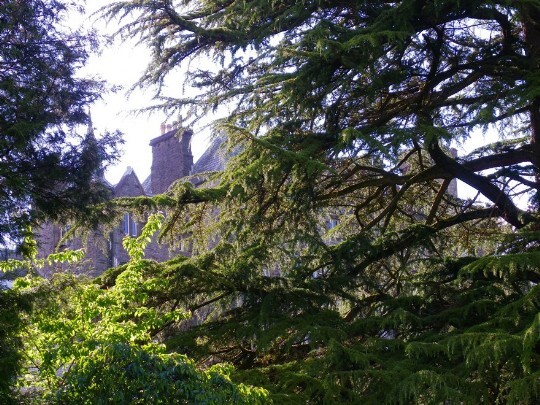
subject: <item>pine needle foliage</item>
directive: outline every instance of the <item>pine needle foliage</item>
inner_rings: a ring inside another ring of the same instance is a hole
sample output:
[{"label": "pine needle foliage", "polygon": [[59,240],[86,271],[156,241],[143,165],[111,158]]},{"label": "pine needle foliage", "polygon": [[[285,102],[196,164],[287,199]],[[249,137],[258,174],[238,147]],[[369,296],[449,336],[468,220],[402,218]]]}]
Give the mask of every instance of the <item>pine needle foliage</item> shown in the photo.
[{"label": "pine needle foliage", "polygon": [[97,181],[96,174],[109,163],[115,162],[118,156],[119,133],[106,133],[97,140],[93,135],[85,137],[77,133],[81,125],[91,124],[88,113],[89,106],[107,90],[105,84],[92,78],[82,78],[79,70],[88,60],[91,50],[98,46],[94,33],[68,29],[67,14],[80,12],[80,2],[57,0],[7,0],[0,3],[0,177],[1,181],[0,216],[0,243],[8,248],[21,242],[29,225],[35,225],[46,219],[84,218],[89,214],[88,206],[106,200],[111,194],[103,182]]},{"label": "pine needle foliage", "polygon": [[[245,381],[264,385],[277,403],[422,403],[536,403],[538,396],[539,374],[538,283],[539,279],[538,204],[540,157],[540,46],[540,1],[303,1],[193,1],[151,0],[118,2],[102,11],[107,18],[120,17],[125,22],[117,35],[136,36],[153,49],[152,61],[138,86],[157,86],[158,96],[170,71],[191,62],[185,85],[197,89],[192,98],[162,98],[157,108],[194,111],[193,120],[222,105],[230,106],[231,115],[215,125],[227,135],[233,155],[224,171],[199,188],[178,184],[164,196],[153,198],[155,206],[170,210],[164,228],[171,239],[188,233],[196,244],[192,257],[154,265],[165,282],[159,300],[190,311],[194,319],[169,324],[158,335],[170,352],[188,353],[204,365],[227,361],[237,365],[236,375]],[[450,150],[483,132],[494,140],[458,158]],[[460,198],[451,190],[458,179],[478,193],[470,199]],[[339,219],[339,225],[329,230],[329,219]],[[142,200],[121,202],[136,208]],[[216,64],[201,63],[204,56]]]}]

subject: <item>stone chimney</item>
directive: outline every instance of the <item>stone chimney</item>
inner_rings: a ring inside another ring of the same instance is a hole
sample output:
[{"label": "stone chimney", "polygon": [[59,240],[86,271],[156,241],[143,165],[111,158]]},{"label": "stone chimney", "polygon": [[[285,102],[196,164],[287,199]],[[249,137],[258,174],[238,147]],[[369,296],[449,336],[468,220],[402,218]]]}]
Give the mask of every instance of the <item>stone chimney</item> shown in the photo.
[{"label": "stone chimney", "polygon": [[189,175],[193,162],[193,156],[191,150],[191,138],[193,134],[192,130],[181,128],[173,132],[173,128],[171,124],[167,124],[165,133],[149,142],[152,149],[152,164],[150,178],[151,190],[153,194],[157,194],[164,193],[175,180]]},{"label": "stone chimney", "polygon": [[190,175],[193,164],[193,157],[191,149],[191,140],[194,132],[190,129],[179,129],[179,131],[183,131],[180,140],[182,150],[184,155],[183,158],[183,170],[184,176]]}]

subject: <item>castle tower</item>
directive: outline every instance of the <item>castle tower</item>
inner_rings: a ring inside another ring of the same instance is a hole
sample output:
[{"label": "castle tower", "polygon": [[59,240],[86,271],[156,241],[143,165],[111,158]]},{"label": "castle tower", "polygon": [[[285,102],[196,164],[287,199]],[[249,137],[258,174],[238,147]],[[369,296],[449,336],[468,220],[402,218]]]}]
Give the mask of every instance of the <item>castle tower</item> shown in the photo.
[{"label": "castle tower", "polygon": [[151,173],[149,177],[143,184],[144,188],[151,194],[157,194],[164,193],[175,180],[189,175],[193,164],[193,156],[191,150],[191,138],[193,134],[191,130],[183,128],[174,128],[168,125],[162,125],[162,135],[151,140],[150,145],[152,148],[152,162]]}]

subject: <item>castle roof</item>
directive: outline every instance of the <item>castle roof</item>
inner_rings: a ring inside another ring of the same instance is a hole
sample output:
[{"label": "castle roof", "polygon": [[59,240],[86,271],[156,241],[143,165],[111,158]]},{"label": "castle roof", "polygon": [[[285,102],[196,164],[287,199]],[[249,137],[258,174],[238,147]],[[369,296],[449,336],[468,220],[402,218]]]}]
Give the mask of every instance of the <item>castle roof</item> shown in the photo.
[{"label": "castle roof", "polygon": [[152,175],[148,175],[148,177],[142,182],[142,186],[145,192],[145,194],[150,195],[152,195],[151,176]]},{"label": "castle roof", "polygon": [[[212,141],[200,158],[193,164],[189,173],[191,176],[213,172],[223,171],[225,167],[227,159],[231,156],[227,153],[224,136],[216,136]],[[153,195],[152,175],[149,175],[141,184],[132,167],[128,167],[119,182],[114,188],[114,192],[115,196]],[[181,130],[181,135],[190,130],[179,128],[175,128],[151,140],[149,145],[153,146],[177,136]],[[200,177],[196,176],[192,181],[197,184],[203,180],[204,176]],[[176,162],[169,162],[173,164]]]},{"label": "castle roof", "polygon": [[195,163],[193,166],[190,174],[192,175],[209,172],[222,171],[224,170],[227,158],[226,148],[224,142],[226,137],[222,136],[217,136],[212,142],[201,156]]},{"label": "castle roof", "polygon": [[145,195],[145,191],[132,167],[128,166],[122,177],[119,181],[114,188],[114,196],[119,197],[123,196],[130,197]]}]

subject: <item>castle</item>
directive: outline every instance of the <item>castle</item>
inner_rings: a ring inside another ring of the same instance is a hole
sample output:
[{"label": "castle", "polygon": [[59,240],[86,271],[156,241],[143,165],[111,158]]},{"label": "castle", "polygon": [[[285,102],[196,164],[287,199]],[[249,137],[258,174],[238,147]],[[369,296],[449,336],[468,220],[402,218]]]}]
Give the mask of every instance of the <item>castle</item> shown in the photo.
[{"label": "castle", "polygon": [[[203,173],[222,171],[225,167],[227,156],[222,146],[223,138],[219,137],[214,140],[199,159],[194,164],[191,149],[192,130],[161,124],[161,135],[149,141],[152,151],[152,162],[150,174],[142,183],[132,168],[128,167],[119,182],[113,186],[102,177],[100,181],[107,182],[112,198],[123,197],[151,196],[166,192],[175,181],[185,178],[196,185],[205,177]],[[68,247],[72,249],[84,248],[86,253],[84,260],[74,270],[70,265],[70,270],[95,277],[107,269],[126,263],[130,259],[122,245],[122,241],[125,236],[138,236],[142,225],[131,213],[126,212],[120,225],[110,232],[106,232],[100,229],[93,230],[85,242],[75,239],[70,241]],[[56,250],[66,230],[65,224],[45,223],[38,232],[37,238],[41,257],[45,257]],[[169,247],[152,240],[145,252],[145,257],[159,261],[164,261],[172,257]],[[340,218],[334,214],[328,217],[325,227],[327,230],[336,226]],[[41,276],[49,277],[62,265],[41,268]],[[446,192],[453,197],[457,197],[457,182],[453,179]],[[190,256],[190,246],[182,246],[174,253]],[[406,164],[399,169],[405,172],[409,170]],[[452,148],[451,153],[456,156],[456,150]]]},{"label": "castle", "polygon": [[[221,146],[222,138],[218,138],[213,141],[199,159],[194,164],[191,149],[192,130],[161,124],[161,135],[149,141],[152,149],[152,162],[150,174],[142,183],[133,169],[129,167],[116,185],[111,185],[102,176],[101,181],[106,182],[112,198],[123,197],[150,196],[163,193],[177,180],[189,176],[215,171],[220,171],[224,169],[226,158]],[[70,240],[68,247],[73,249],[84,248],[86,253],[85,258],[73,271],[79,271],[91,277],[97,276],[107,269],[127,262],[128,256],[122,245],[122,239],[126,236],[137,236],[143,224],[137,221],[130,212],[126,212],[121,224],[109,233],[99,229],[93,230],[84,242],[79,239]],[[40,256],[44,257],[56,250],[65,233],[68,229],[65,224],[52,223],[45,223],[37,233],[37,238]],[[148,247],[145,254],[147,258],[160,261],[167,260],[171,255],[168,247],[152,242]],[[49,277],[62,266],[47,266],[39,271],[42,276]],[[175,252],[190,255],[187,247],[185,252]]]}]

